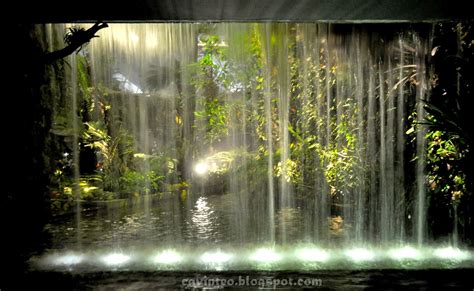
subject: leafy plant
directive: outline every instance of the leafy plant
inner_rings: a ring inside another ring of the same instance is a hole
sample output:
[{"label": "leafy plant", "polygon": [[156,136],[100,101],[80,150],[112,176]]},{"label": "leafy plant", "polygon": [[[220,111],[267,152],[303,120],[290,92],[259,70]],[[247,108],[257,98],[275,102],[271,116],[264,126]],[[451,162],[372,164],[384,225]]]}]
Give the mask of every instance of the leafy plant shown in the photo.
[{"label": "leafy plant", "polygon": [[155,193],[159,191],[159,182],[163,180],[165,176],[157,176],[155,172],[151,171],[145,172],[140,172],[131,170],[127,170],[120,178],[120,191],[124,193],[139,193],[146,194]]},{"label": "leafy plant", "polygon": [[118,190],[118,185],[117,181],[124,167],[123,159],[120,155],[120,146],[124,144],[124,140],[126,137],[126,133],[121,129],[116,137],[110,136],[105,129],[104,130],[98,122],[86,122],[85,124],[86,128],[83,133],[83,138],[87,147],[95,149],[98,156],[98,160],[97,171],[103,176],[104,190],[109,191],[114,191]]},{"label": "leafy plant", "polygon": [[222,92],[227,90],[230,82],[229,79],[228,65],[226,55],[220,39],[217,35],[209,34],[201,35],[202,46],[200,59],[191,67],[194,71],[192,82],[195,88],[202,93],[204,98],[200,99],[200,110],[194,112],[198,122],[203,122],[205,126],[205,139],[209,145],[213,145],[218,142],[224,137],[228,135],[228,129],[229,121],[228,119],[229,109],[228,105],[224,103]]}]

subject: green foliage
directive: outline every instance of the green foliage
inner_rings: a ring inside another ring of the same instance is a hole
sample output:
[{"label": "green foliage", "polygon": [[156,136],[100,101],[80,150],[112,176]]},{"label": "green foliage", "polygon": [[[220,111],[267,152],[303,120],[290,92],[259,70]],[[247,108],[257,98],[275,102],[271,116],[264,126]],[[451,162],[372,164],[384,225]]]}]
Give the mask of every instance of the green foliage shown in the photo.
[{"label": "green foliage", "polygon": [[450,139],[455,139],[457,143],[459,143],[465,146],[472,143],[472,137],[469,128],[470,124],[468,122],[465,110],[462,109],[463,103],[461,100],[456,100],[456,106],[451,107],[448,103],[441,103],[441,106],[431,102],[426,102],[425,108],[427,115],[423,124],[428,126],[433,131],[442,131]]},{"label": "green foliage", "polygon": [[465,157],[466,153],[460,150],[453,138],[449,138],[449,135],[444,132],[437,130],[433,131],[429,131],[426,136],[427,140],[427,166],[429,170],[428,181],[430,189],[436,193],[449,196],[452,201],[459,201],[460,197],[467,191],[465,183],[466,176],[460,163]]},{"label": "green foliage", "polygon": [[349,130],[345,123],[341,123],[335,126],[336,140],[342,140],[342,144],[332,143],[325,145],[318,143],[309,144],[309,149],[313,149],[318,153],[320,161],[326,180],[331,189],[331,194],[335,195],[343,190],[352,189],[359,185],[360,181],[356,173],[362,166],[360,162],[356,148],[357,142],[357,138],[355,134],[349,131]]},{"label": "green foliage", "polygon": [[109,191],[118,191],[118,179],[125,168],[124,161],[124,156],[120,153],[128,154],[129,151],[121,149],[121,146],[127,145],[127,134],[123,129],[119,130],[118,136],[113,137],[109,135],[99,122],[86,122],[85,124],[86,128],[83,133],[83,138],[86,146],[95,149],[98,156],[98,170],[101,175],[103,175],[104,190]]},{"label": "green foliage", "polygon": [[229,106],[223,103],[216,98],[205,101],[203,105],[204,107],[202,111],[196,111],[195,115],[198,120],[200,119],[205,120],[207,129],[206,130],[206,139],[209,144],[213,144],[217,142],[221,141],[221,138],[228,135],[228,122]]},{"label": "green foliage", "polygon": [[[354,93],[337,87],[336,78],[346,85],[353,80],[353,69],[337,60],[337,54],[328,53],[324,42],[313,43],[306,40],[296,24],[280,24],[270,25],[254,24],[225,40],[218,36],[213,25],[201,25],[198,47],[198,59],[188,68],[190,72],[178,72],[191,77],[190,81],[196,90],[197,104],[187,104],[195,117],[190,136],[203,143],[189,155],[181,148],[190,147],[193,141],[189,140],[171,151],[136,153],[123,128],[118,133],[108,128],[115,122],[122,122],[118,113],[121,109],[111,109],[104,92],[97,88],[91,93],[86,62],[78,61],[78,77],[79,87],[84,96],[90,96],[97,93],[99,108],[93,108],[94,104],[90,102],[89,111],[102,109],[103,120],[84,123],[83,141],[85,145],[96,150],[99,160],[98,172],[103,179],[103,189],[111,191],[147,193],[166,189],[165,181],[169,184],[178,184],[177,172],[179,163],[183,158],[198,157],[205,154],[209,162],[219,161],[215,174],[238,173],[257,187],[266,175],[267,159],[273,156],[273,176],[297,186],[315,187],[314,177],[323,180],[320,184],[328,187],[333,195],[353,189],[362,183],[360,175],[365,165],[361,165],[362,146],[358,138],[358,127],[365,124],[357,124],[358,105],[354,98]],[[248,155],[231,153],[219,147],[228,143],[229,128],[238,134],[245,133],[250,148],[241,149]],[[152,79],[159,82],[150,87],[156,90],[177,76],[162,74],[162,70],[173,72],[175,68],[152,67]],[[189,125],[189,119],[183,112],[183,101],[175,98],[177,115],[176,120],[181,136],[184,127]],[[290,147],[283,152],[283,134],[289,135],[285,145]],[[237,164],[240,169],[231,169]]]},{"label": "green foliage", "polygon": [[287,182],[297,184],[301,182],[301,173],[298,168],[299,166],[297,162],[293,160],[289,159],[288,158],[287,160],[278,162],[274,169],[274,175],[277,177],[281,177],[287,181]]},{"label": "green foliage", "polygon": [[242,159],[246,154],[245,152],[236,150],[231,151],[224,151],[218,152],[212,155],[207,157],[201,161],[207,164],[209,169],[209,173],[221,175],[228,173],[236,159]]},{"label": "green foliage", "polygon": [[[474,35],[471,24],[463,23],[451,24],[440,24],[436,27],[438,39],[434,39],[437,46],[433,49],[435,68],[431,101],[425,101],[426,119],[421,123],[428,128],[426,136],[427,144],[427,164],[429,189],[434,193],[446,197],[454,203],[460,203],[460,199],[465,195],[472,195],[473,179],[472,165],[473,161],[472,148],[472,120],[471,113],[473,93],[472,89],[474,72],[472,64],[474,53],[472,42]],[[455,41],[456,46],[451,46],[451,41]]]},{"label": "green foliage", "polygon": [[155,193],[159,191],[159,182],[165,178],[162,176],[157,176],[154,171],[150,171],[145,173],[131,170],[127,170],[120,178],[120,191],[123,193],[141,193],[146,194]]},{"label": "green foliage", "polygon": [[[357,109],[356,102],[349,96],[341,96],[341,100],[331,99],[328,107],[326,94],[333,91],[337,73],[344,75],[344,68],[326,67],[328,63],[334,64],[335,60],[328,60],[322,47],[318,58],[306,57],[304,62],[299,61],[303,59],[300,53],[302,44],[290,24],[289,34],[284,36],[286,40],[282,41],[284,26],[276,26],[263,33],[261,27],[255,25],[248,36],[247,54],[251,67],[244,67],[243,71],[251,72],[244,83],[249,84],[248,88],[252,90],[253,97],[258,99],[247,112],[248,122],[255,125],[255,136],[260,143],[257,147],[254,157],[257,163],[264,163],[269,157],[269,145],[268,126],[270,126],[273,154],[273,175],[305,190],[314,187],[314,176],[322,176],[334,194],[357,187],[362,181],[356,174],[363,166],[359,157],[356,119]],[[288,105],[289,115],[288,130],[290,134],[288,158],[282,162],[281,141],[281,101],[278,92],[282,90],[281,84],[282,68],[278,59],[265,54],[282,50],[288,50],[289,101]],[[270,109],[264,102],[265,98],[270,98]],[[330,90],[321,91],[328,83]],[[330,136],[326,136],[327,128],[330,128]],[[270,48],[264,48],[263,44],[269,44]],[[234,67],[229,63],[229,69]],[[325,111],[330,107],[330,113]]]},{"label": "green foliage", "polygon": [[196,89],[202,92],[204,98],[199,103],[201,110],[194,112],[198,122],[200,121],[205,124],[205,139],[208,144],[212,145],[220,141],[224,137],[228,135],[228,119],[229,107],[224,102],[224,97],[221,90],[228,88],[229,83],[228,74],[228,69],[225,54],[220,39],[217,35],[205,35],[201,37],[202,42],[202,55],[197,62],[193,66],[194,72],[192,82]]}]

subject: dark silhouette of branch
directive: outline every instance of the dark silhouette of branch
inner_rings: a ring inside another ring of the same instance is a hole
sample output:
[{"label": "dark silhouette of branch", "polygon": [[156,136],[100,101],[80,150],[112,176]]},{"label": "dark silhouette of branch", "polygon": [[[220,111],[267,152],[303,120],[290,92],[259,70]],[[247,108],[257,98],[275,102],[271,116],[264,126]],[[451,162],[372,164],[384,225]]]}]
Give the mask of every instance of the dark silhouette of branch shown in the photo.
[{"label": "dark silhouette of branch", "polygon": [[48,64],[52,63],[60,59],[64,58],[73,53],[77,50],[82,48],[83,45],[87,43],[93,38],[98,37],[96,34],[99,30],[108,27],[107,23],[101,21],[97,21],[93,26],[86,30],[82,30],[70,31],[70,35],[65,39],[68,45],[62,49],[52,52],[48,52],[45,56],[44,63]]}]

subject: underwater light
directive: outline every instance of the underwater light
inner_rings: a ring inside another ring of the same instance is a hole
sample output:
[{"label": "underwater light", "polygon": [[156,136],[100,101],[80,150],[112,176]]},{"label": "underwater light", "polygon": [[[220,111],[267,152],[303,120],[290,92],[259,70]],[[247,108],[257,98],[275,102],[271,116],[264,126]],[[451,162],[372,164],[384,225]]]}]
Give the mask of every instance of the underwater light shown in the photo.
[{"label": "underwater light", "polygon": [[154,261],[156,263],[168,264],[172,263],[176,263],[182,260],[182,258],[179,254],[174,251],[165,251],[155,256]]},{"label": "underwater light", "polygon": [[195,165],[194,170],[198,175],[204,175],[208,173],[209,169],[209,165],[207,163],[203,162],[200,162]]},{"label": "underwater light", "polygon": [[277,253],[272,250],[272,249],[260,248],[262,249],[258,249],[251,257],[252,260],[260,262],[273,262],[277,261],[281,259],[281,256]]},{"label": "underwater light", "polygon": [[102,257],[102,261],[107,265],[119,265],[124,263],[128,261],[130,258],[129,256],[119,253],[113,253]]},{"label": "underwater light", "polygon": [[329,258],[329,254],[325,251],[315,248],[306,248],[299,250],[297,253],[297,255],[300,260],[307,261],[320,262],[324,262],[328,260]]},{"label": "underwater light", "polygon": [[83,257],[82,255],[66,254],[68,255],[63,255],[58,257],[54,259],[54,264],[57,265],[75,265],[80,263],[83,261]]},{"label": "underwater light", "polygon": [[360,248],[355,248],[357,249],[352,249],[345,252],[346,256],[350,257],[353,261],[358,262],[365,261],[369,261],[373,260],[375,256],[374,253],[366,249]]},{"label": "underwater light", "polygon": [[421,253],[417,250],[411,247],[407,246],[404,246],[406,247],[395,249],[390,251],[390,256],[394,259],[398,260],[413,259],[420,259],[421,257]]},{"label": "underwater light", "polygon": [[201,257],[201,260],[205,263],[224,263],[230,260],[233,256],[230,254],[229,254],[219,251],[215,252],[208,252],[204,253]]},{"label": "underwater light", "polygon": [[460,260],[464,260],[469,258],[469,256],[468,252],[460,250],[461,249],[450,247],[446,247],[444,248],[440,248],[435,250],[434,254],[438,257],[443,259]]}]

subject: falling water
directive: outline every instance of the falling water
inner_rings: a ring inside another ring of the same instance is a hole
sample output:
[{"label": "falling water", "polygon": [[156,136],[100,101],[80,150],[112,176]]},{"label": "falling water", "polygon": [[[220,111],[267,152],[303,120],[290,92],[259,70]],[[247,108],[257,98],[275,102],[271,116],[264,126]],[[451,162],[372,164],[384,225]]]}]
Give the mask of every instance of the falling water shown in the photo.
[{"label": "falling water", "polygon": [[[426,141],[425,137],[426,131],[424,127],[419,126],[417,132],[417,144],[416,148],[417,154],[417,164],[416,168],[417,186],[417,205],[416,232],[418,246],[424,243],[426,235],[426,197],[425,172],[425,162],[426,158],[425,155]],[[418,122],[422,124],[425,116],[424,103],[422,102],[426,100],[426,78],[424,73],[419,76],[419,85],[416,92],[417,106],[416,111]],[[417,73],[425,72],[426,69],[424,61],[420,60],[419,55],[427,55],[426,43],[420,43],[416,38],[418,59],[415,60]]]},{"label": "falling water", "polygon": [[[116,154],[108,173],[111,183],[107,191],[117,193],[116,197],[134,201],[137,211],[142,211],[147,225],[135,235],[147,238],[158,225],[168,225],[162,243],[169,245],[192,245],[195,240],[211,244],[245,245],[254,243],[283,244],[307,242],[323,244],[393,244],[426,241],[426,199],[424,174],[425,130],[418,125],[414,147],[407,132],[411,114],[416,113],[418,122],[424,119],[423,99],[428,95],[428,79],[425,62],[429,41],[411,29],[402,28],[382,33],[358,25],[272,23],[250,24],[244,23],[200,24],[183,23],[179,24],[113,24],[92,41],[82,56],[91,64],[91,121],[102,125],[111,145],[117,141]],[[77,71],[72,69],[72,122],[75,133],[79,132],[78,107]],[[74,134],[74,175],[79,177],[78,135]],[[77,228],[81,225],[78,202]],[[160,207],[159,220],[155,216],[156,207]],[[417,174],[413,177],[405,174],[406,170]],[[75,55],[71,60],[71,66],[76,67]],[[80,188],[74,192],[79,200]],[[228,217],[218,217],[224,211]]]},{"label": "falling water", "polygon": [[77,68],[76,70],[77,63],[76,63],[76,55],[71,55],[70,59],[71,65],[71,94],[72,98],[71,103],[72,104],[71,109],[72,135],[72,152],[73,182],[72,193],[75,200],[76,231],[77,239],[77,244],[80,249],[81,247],[81,200],[80,177],[80,171],[79,164],[80,166],[79,145],[79,137],[80,133],[79,128],[78,107]]},{"label": "falling water", "polygon": [[379,97],[380,119],[380,150],[379,175],[380,191],[379,189],[381,204],[381,212],[380,216],[382,229],[380,229],[381,235],[381,239],[384,243],[388,241],[388,236],[390,233],[390,227],[392,214],[389,202],[390,197],[388,196],[387,185],[387,166],[389,166],[386,161],[386,156],[387,154],[385,138],[386,140],[386,116],[385,97],[386,99],[385,90],[385,85],[383,73],[383,68],[380,60],[379,63],[378,69],[379,81]]},{"label": "falling water", "polygon": [[[265,106],[264,104],[266,121],[265,125],[268,155],[267,160],[267,171],[268,197],[268,210],[269,232],[269,238],[272,243],[275,239],[275,205],[274,207],[275,197],[273,171],[273,122],[271,112],[273,111],[272,98],[270,78],[265,78]],[[272,53],[271,48],[271,25],[266,25],[263,27],[264,43],[265,52],[264,52],[266,68],[266,75],[270,77],[271,71],[270,72],[271,55]]]},{"label": "falling water", "polygon": [[[406,212],[404,207],[405,191],[404,182],[405,184],[404,170],[405,158],[404,160],[405,132],[405,109],[404,86],[398,84],[397,107],[397,116],[398,124],[396,142],[397,140],[396,149],[396,156],[398,160],[395,171],[396,175],[395,186],[395,196],[396,210],[399,214],[396,223],[399,228],[398,237],[402,242],[405,238],[405,219]],[[404,61],[405,57],[403,39],[403,35],[400,35],[399,40],[399,51],[400,51],[398,68],[399,72],[398,81],[400,83],[404,78]]]},{"label": "falling water", "polygon": [[[355,98],[359,109],[357,112],[357,135],[359,142],[358,155],[358,159],[362,160],[364,157],[364,141],[365,137],[364,124],[364,120],[365,110],[359,110],[364,108],[364,71],[362,66],[364,59],[362,52],[360,36],[354,39],[356,49],[355,52],[356,65],[355,80],[355,85],[357,89],[355,93]],[[356,238],[357,243],[363,241],[363,234],[366,227],[365,222],[365,217],[363,209],[365,208],[366,193],[367,189],[363,184],[356,192],[355,210],[356,215],[354,218]],[[368,176],[364,173],[360,173],[359,179],[364,179]]]},{"label": "falling water", "polygon": [[[368,100],[367,141],[375,141],[376,139],[376,111],[375,88],[375,75],[373,62],[369,59],[369,73],[368,96]],[[368,218],[369,224],[368,232],[370,236],[374,236],[377,232],[376,223],[378,219],[377,212],[378,207],[377,192],[377,171],[375,165],[371,165],[369,173],[369,194],[368,192],[369,200],[369,214]],[[376,147],[375,142],[370,142],[367,146],[367,151],[366,160],[376,156]]]}]

